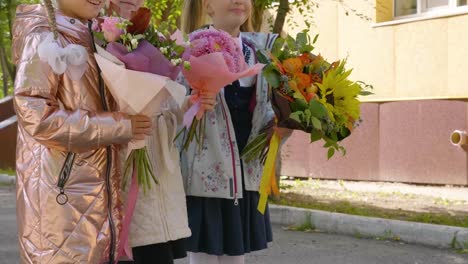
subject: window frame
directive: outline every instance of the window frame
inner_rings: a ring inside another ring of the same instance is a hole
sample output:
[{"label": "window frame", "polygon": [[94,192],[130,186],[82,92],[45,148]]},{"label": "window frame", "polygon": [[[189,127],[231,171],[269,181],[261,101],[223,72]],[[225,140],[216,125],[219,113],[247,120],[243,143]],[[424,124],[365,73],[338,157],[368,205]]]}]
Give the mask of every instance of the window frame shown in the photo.
[{"label": "window frame", "polygon": [[397,16],[396,11],[396,0],[393,0],[393,20],[407,19],[423,17],[428,16],[433,16],[439,14],[448,15],[451,13],[456,13],[462,11],[468,11],[468,3],[465,5],[458,5],[458,0],[448,0],[448,5],[437,7],[427,7],[427,0],[416,0],[416,14],[403,15]]}]

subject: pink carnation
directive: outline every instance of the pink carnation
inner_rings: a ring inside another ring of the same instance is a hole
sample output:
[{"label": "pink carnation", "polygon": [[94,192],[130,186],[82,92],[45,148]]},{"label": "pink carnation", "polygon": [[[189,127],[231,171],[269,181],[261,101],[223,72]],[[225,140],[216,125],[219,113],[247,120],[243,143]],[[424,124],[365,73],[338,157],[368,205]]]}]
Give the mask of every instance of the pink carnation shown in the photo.
[{"label": "pink carnation", "polygon": [[230,71],[236,73],[240,72],[245,69],[245,65],[244,56],[242,51],[240,47],[234,39],[226,32],[214,29],[207,29],[194,32],[195,33],[190,34],[191,50],[191,55],[195,57],[199,57],[205,55],[217,52],[221,52]]},{"label": "pink carnation", "polygon": [[104,34],[104,38],[109,42],[115,42],[119,40],[121,35],[123,34],[123,30],[118,27],[118,24],[121,22],[119,17],[106,17],[103,22],[101,26],[102,31]]}]

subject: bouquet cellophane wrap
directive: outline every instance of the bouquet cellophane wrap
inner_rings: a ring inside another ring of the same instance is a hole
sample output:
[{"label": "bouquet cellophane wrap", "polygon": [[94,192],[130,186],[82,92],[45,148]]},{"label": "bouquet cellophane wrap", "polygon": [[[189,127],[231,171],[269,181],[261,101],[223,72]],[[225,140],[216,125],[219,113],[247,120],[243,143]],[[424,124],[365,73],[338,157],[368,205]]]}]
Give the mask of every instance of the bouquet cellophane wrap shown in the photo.
[{"label": "bouquet cellophane wrap", "polygon": [[[186,88],[167,77],[150,73],[130,70],[126,69],[124,63],[108,52],[98,46],[95,56],[98,64],[102,72],[102,76],[106,84],[108,89],[116,101],[121,111],[130,115],[142,114],[147,116],[152,117],[161,112],[161,106],[163,101],[167,99],[167,92],[175,100],[180,108],[184,102],[186,93]],[[128,147],[129,151],[142,148],[146,145],[144,140],[139,141],[131,141]]]}]

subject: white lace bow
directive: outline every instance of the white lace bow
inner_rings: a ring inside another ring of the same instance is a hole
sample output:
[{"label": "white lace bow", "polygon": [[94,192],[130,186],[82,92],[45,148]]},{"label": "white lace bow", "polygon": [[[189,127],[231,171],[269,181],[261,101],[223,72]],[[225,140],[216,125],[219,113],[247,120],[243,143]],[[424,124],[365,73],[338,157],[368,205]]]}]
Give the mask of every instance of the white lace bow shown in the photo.
[{"label": "white lace bow", "polygon": [[83,75],[87,69],[88,53],[86,49],[83,46],[74,44],[67,45],[64,49],[59,44],[54,38],[54,33],[48,33],[44,40],[39,44],[38,51],[39,58],[44,62],[48,63],[53,71],[57,74],[63,74],[66,72],[69,77],[73,80],[79,80]]}]

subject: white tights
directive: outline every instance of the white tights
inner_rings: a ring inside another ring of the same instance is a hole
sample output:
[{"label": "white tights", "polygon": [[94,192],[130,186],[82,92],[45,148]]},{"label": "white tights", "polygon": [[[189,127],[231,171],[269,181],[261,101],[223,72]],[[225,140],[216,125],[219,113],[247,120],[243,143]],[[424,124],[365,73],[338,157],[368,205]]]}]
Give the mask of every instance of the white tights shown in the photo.
[{"label": "white tights", "polygon": [[203,253],[191,253],[190,251],[189,256],[189,263],[192,264],[243,264],[245,263],[244,258],[244,256],[222,256],[210,255]]}]

